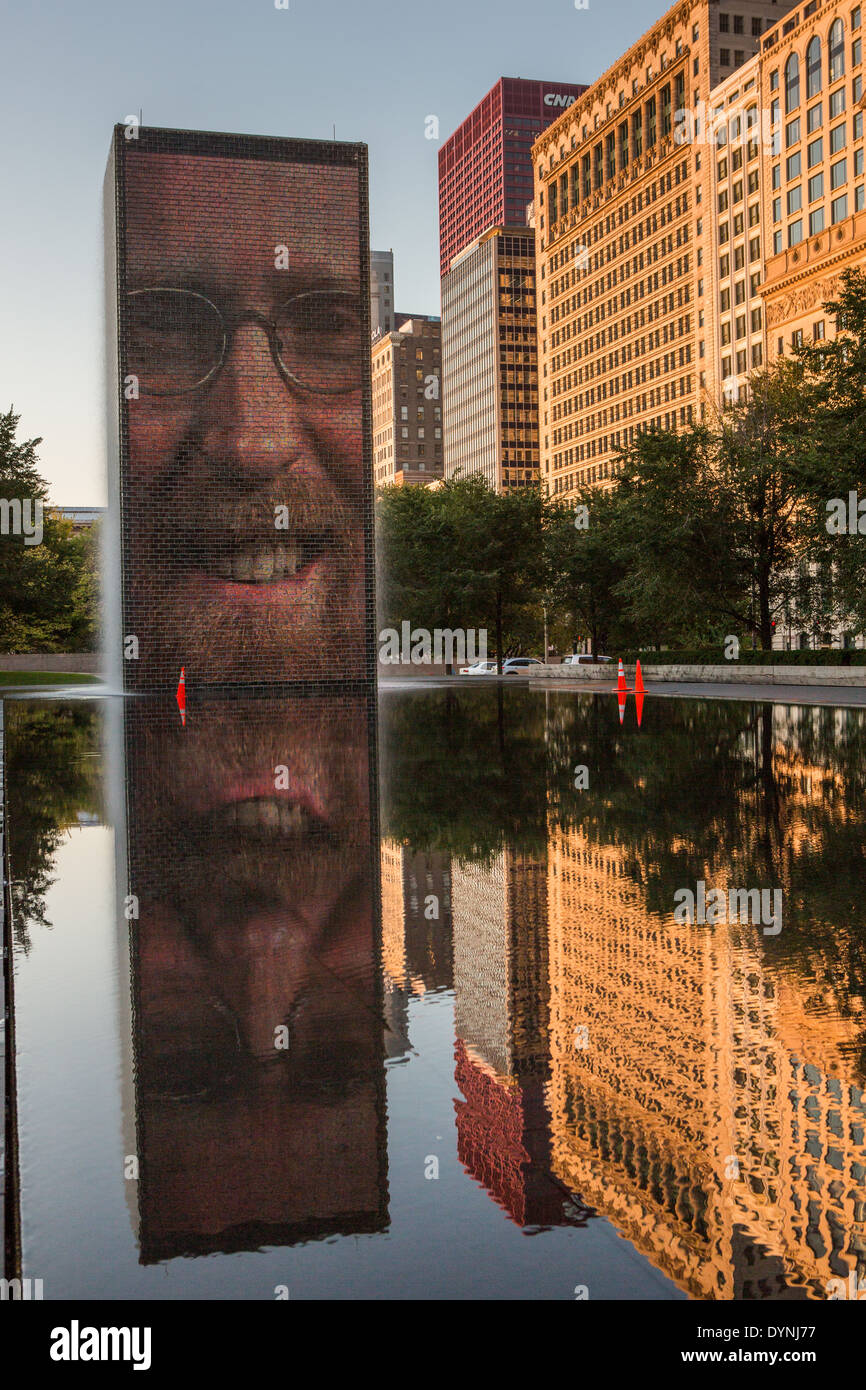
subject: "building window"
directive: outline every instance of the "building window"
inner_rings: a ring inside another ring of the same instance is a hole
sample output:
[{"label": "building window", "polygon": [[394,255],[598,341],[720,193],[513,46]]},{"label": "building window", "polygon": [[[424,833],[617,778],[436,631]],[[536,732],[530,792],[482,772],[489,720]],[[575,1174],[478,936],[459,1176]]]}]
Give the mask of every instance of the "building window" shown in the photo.
[{"label": "building window", "polygon": [[739,305],[745,302],[745,284],[744,280],[739,280],[735,286],[735,303]]},{"label": "building window", "polygon": [[844,75],[844,26],[841,19],[837,19],[831,26],[829,38],[829,82],[833,83]]},{"label": "building window", "polygon": [[749,257],[750,263],[760,259],[760,238],[753,238],[749,244]]},{"label": "building window", "polygon": [[800,92],[799,59],[796,53],[792,53],[785,66],[785,110],[788,115],[800,105]]},{"label": "building window", "polygon": [[801,172],[801,157],[800,152],[797,152],[787,158],[786,165],[786,181],[790,182],[800,176]]},{"label": "building window", "polygon": [[807,116],[807,132],[810,134],[821,127],[823,123],[822,106],[820,102],[808,109]]},{"label": "building window", "polygon": [[773,201],[772,208],[772,219],[775,224],[781,222],[781,198],[776,197]]},{"label": "building window", "polygon": [[751,350],[751,360],[753,369],[762,366],[762,344],[755,344]]},{"label": "building window", "polygon": [[735,35],[742,35],[744,32],[744,19],[742,15],[735,15],[733,18],[733,31]]},{"label": "building window", "polygon": [[775,164],[772,169],[772,173],[771,180],[773,189],[779,189],[781,182],[781,167],[779,164]]},{"label": "building window", "polygon": [[818,207],[810,212],[809,219],[809,235],[815,235],[821,233],[824,229],[824,211],[823,207]]},{"label": "building window", "polygon": [[824,186],[823,171],[811,177],[808,184],[809,202],[812,203],[823,197],[824,191]]},{"label": "building window", "polygon": [[797,185],[787,191],[787,212],[789,216],[794,213],[800,211],[802,206],[801,185]]},{"label": "building window", "polygon": [[720,12],[719,17],[719,31],[725,33],[729,33],[729,15]]},{"label": "building window", "polygon": [[821,90],[822,84],[822,58],[820,38],[816,36],[812,39],[807,48],[806,57],[806,90],[807,100],[818,94]]},{"label": "building window", "polygon": [[761,331],[762,323],[762,310],[760,306],[753,309],[750,316],[751,328],[753,332]]},{"label": "building window", "polygon": [[730,67],[730,50],[727,48],[720,48],[719,55],[720,65],[724,67]]},{"label": "building window", "polygon": [[751,21],[751,29],[752,37],[759,37],[761,33],[761,21],[760,17],[753,17]]},{"label": "building window", "polygon": [[777,68],[771,72],[770,79],[770,90],[774,91],[778,90],[779,82],[779,72]]},{"label": "building window", "polygon": [[852,124],[853,134],[853,139],[856,141],[862,138],[863,134],[863,113],[859,112],[854,115]]},{"label": "building window", "polygon": [[789,148],[800,140],[800,120],[797,118],[787,124],[786,129],[786,148]]},{"label": "building window", "polygon": [[845,124],[843,123],[831,129],[830,134],[830,154],[833,155],[845,148],[846,142],[846,131]]},{"label": "building window", "polygon": [[847,195],[843,195],[832,201],[831,208],[831,223],[835,224],[843,220],[847,217]]},{"label": "building window", "polygon": [[810,169],[823,162],[823,137],[819,137],[807,145],[807,162]]},{"label": "building window", "polygon": [[779,254],[782,249],[782,234],[781,230],[776,230],[773,235],[773,242],[774,254]]},{"label": "building window", "polygon": [[830,183],[831,191],[834,191],[843,186],[847,179],[847,160],[843,158],[839,161],[831,166],[830,175]]},{"label": "building window", "polygon": [[802,240],[803,234],[803,226],[802,219],[798,219],[788,225],[788,246],[791,247],[798,245]]},{"label": "building window", "polygon": [[721,291],[720,296],[720,310],[722,313],[727,312],[730,308],[730,290],[727,288]]},{"label": "building window", "polygon": [[729,224],[726,222],[719,225],[719,242],[722,246],[727,243],[729,239]]},{"label": "building window", "polygon": [[846,107],[845,92],[844,85],[835,92],[830,95],[829,102],[829,119],[833,120],[844,112]]},{"label": "building window", "polygon": [[823,341],[825,338],[825,323],[823,320],[817,321],[813,324],[813,341]]},{"label": "building window", "polygon": [[855,188],[855,211],[862,211],[866,202],[863,201],[866,199],[866,190],[862,183]]},{"label": "building window", "polygon": [[739,315],[736,319],[736,338],[738,342],[746,336],[746,320],[745,315]]}]

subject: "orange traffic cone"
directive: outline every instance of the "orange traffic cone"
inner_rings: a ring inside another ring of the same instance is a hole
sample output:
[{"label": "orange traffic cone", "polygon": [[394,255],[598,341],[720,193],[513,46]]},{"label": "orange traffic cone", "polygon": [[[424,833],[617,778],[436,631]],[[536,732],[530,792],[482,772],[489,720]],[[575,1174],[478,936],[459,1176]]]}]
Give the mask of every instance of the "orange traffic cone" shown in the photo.
[{"label": "orange traffic cone", "polygon": [[635,690],[635,694],[646,694],[642,677],[642,673],[640,660],[638,659],[636,663]]}]

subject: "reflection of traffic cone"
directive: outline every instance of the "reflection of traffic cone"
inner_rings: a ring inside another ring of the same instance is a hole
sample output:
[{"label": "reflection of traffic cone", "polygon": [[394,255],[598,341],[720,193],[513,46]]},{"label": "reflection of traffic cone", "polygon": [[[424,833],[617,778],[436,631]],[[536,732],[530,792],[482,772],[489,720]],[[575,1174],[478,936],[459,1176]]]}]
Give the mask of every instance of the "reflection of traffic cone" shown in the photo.
[{"label": "reflection of traffic cone", "polygon": [[644,694],[643,690],[636,690],[635,694],[636,704],[636,713],[638,728],[641,724],[643,707],[644,703]]},{"label": "reflection of traffic cone", "polygon": [[638,658],[636,665],[635,685],[634,689],[636,694],[644,695],[645,689],[643,682],[640,660]]},{"label": "reflection of traffic cone", "polygon": [[182,666],[179,682],[177,687],[176,698],[183,726],[185,726],[186,710],[185,673],[185,668]]},{"label": "reflection of traffic cone", "polygon": [[627,692],[627,687],[622,658],[620,658],[618,667],[617,688],[619,715],[620,723],[623,724],[626,704]]}]

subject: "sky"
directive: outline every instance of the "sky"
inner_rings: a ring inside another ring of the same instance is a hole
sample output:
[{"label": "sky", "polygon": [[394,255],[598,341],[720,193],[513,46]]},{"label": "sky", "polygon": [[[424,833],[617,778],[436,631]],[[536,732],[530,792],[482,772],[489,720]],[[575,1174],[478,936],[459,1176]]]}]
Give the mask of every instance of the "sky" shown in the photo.
[{"label": "sky", "polygon": [[[439,146],[501,76],[590,83],[666,10],[665,0],[592,0],[578,10],[573,0],[289,0],[284,10],[265,0],[0,0],[0,410],[20,413],[19,439],[41,436],[40,467],[55,505],[103,506],[106,500],[101,189],[113,125],[141,109],[145,125],[328,139],[368,143],[372,247],[394,250],[396,308],[439,314],[437,155]],[[427,116],[438,116],[440,142],[424,137]]]}]

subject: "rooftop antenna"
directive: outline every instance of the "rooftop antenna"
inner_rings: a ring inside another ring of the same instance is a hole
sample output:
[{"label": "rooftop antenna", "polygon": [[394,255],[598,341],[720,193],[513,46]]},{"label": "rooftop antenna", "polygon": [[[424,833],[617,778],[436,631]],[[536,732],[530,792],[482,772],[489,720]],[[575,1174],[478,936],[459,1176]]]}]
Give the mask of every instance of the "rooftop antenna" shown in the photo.
[{"label": "rooftop antenna", "polygon": [[333,136],[334,142],[336,139],[336,126],[337,125],[333,124]]}]

